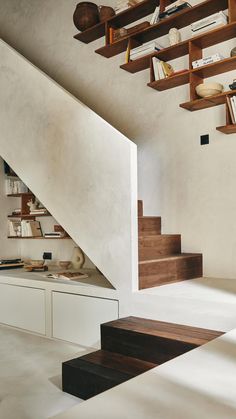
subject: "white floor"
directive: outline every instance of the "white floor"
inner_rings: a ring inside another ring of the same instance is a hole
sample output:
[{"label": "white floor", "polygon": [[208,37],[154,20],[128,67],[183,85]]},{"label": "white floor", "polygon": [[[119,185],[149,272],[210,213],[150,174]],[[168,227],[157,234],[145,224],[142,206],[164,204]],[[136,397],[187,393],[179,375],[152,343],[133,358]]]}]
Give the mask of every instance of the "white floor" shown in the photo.
[{"label": "white floor", "polygon": [[0,419],[44,419],[64,411],[72,407],[80,402],[80,400],[61,391],[61,363],[66,360],[81,355],[86,352],[83,348],[70,344],[58,342],[12,329],[4,326],[0,326]]}]

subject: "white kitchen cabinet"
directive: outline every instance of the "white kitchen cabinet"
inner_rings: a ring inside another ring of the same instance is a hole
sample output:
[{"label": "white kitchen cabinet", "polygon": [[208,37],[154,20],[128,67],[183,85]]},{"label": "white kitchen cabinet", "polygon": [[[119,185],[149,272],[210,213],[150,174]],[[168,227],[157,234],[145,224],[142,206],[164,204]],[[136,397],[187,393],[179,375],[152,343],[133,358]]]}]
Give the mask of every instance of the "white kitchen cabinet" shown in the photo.
[{"label": "white kitchen cabinet", "polygon": [[0,323],[1,323],[20,328],[30,331],[45,335],[45,292],[43,289],[35,288],[4,284],[0,283]]},{"label": "white kitchen cabinet", "polygon": [[100,324],[113,320],[118,318],[118,301],[110,299],[85,296],[59,292],[52,292],[53,332],[53,337],[67,341],[73,342],[82,345],[92,347],[100,347]]}]

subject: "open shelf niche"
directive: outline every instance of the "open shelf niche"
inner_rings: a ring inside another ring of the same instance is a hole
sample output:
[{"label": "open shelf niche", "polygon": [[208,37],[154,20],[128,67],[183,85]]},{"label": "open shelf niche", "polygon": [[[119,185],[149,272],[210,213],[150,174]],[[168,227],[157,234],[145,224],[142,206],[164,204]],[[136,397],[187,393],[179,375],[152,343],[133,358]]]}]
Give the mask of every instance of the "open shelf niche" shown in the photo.
[{"label": "open shelf niche", "polygon": [[[222,42],[235,38],[236,32],[236,0],[206,0],[190,8],[187,8],[164,19],[156,24],[135,32],[130,36],[125,36],[113,42],[110,42],[110,29],[118,29],[147,16],[154,12],[156,6],[160,6],[160,11],[163,11],[167,5],[171,4],[174,0],[145,0],[140,3],[78,34],[74,38],[83,42],[88,43],[105,35],[105,45],[95,51],[97,53],[107,58],[110,58],[127,50],[128,44],[131,49],[142,44],[168,34],[169,30],[174,27],[181,29],[200,19],[204,18],[222,10],[228,9],[228,24],[183,41],[175,45],[126,63],[120,66],[124,70],[131,73],[135,73],[150,68],[150,81],[147,85],[156,90],[161,91],[173,88],[182,85],[189,84],[190,99],[188,102],[180,104],[180,107],[192,111],[208,108],[214,106],[225,104],[226,108],[226,126],[216,128],[221,132],[228,134],[236,133],[236,126],[232,125],[227,103],[226,96],[236,95],[236,91],[231,91],[202,99],[196,93],[196,86],[202,83],[209,77],[231,71],[236,69],[236,57],[230,57],[214,63],[195,69],[192,68],[192,61],[203,58],[203,49],[207,48]],[[152,65],[152,57],[156,57],[164,61],[172,60],[187,55],[189,56],[189,69],[184,72],[175,74],[164,79],[156,81],[154,77],[154,73]]]}]

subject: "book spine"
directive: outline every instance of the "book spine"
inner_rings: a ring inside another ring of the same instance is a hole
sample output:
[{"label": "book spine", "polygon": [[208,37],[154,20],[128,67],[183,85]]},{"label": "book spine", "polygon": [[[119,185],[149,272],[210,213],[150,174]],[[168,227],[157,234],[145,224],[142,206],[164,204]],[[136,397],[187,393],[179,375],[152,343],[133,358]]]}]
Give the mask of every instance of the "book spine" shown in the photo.
[{"label": "book spine", "polygon": [[227,104],[229,111],[231,119],[231,121],[234,125],[235,124],[235,120],[233,111],[230,99],[227,95],[226,100],[227,100]]}]

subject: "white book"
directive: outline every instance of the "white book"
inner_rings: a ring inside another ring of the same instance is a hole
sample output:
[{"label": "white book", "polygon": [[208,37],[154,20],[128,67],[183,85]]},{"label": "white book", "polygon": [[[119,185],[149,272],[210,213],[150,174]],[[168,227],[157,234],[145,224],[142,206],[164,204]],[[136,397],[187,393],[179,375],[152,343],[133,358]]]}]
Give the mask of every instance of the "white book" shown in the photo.
[{"label": "white book", "polygon": [[160,60],[158,63],[158,64],[159,79],[164,79],[166,78],[162,65]]},{"label": "white book", "polygon": [[159,15],[159,6],[157,6],[154,11],[152,17],[150,21],[150,25],[152,25],[156,23]]},{"label": "white book", "polygon": [[219,20],[223,20],[227,22],[227,16],[222,12],[224,11],[219,11],[221,12],[216,13],[205,18],[199,20],[191,24],[191,30],[195,31],[196,30],[200,29],[214,22]]},{"label": "white book", "polygon": [[146,49],[148,50],[141,51],[137,53],[130,55],[130,59],[133,60],[143,57],[150,54],[154,52],[156,50],[150,49]]},{"label": "white book", "polygon": [[159,59],[156,57],[152,57],[152,61],[153,65],[154,76],[155,80],[159,80],[160,78],[159,74],[158,65]]},{"label": "white book", "polygon": [[163,49],[163,45],[162,47],[158,42],[154,41],[147,43],[140,46],[136,47],[131,50],[131,54],[137,52],[142,51],[146,49],[151,48],[156,49],[154,48]]},{"label": "white book", "polygon": [[236,96],[234,96],[230,98],[232,106],[232,108],[235,121],[236,119]]},{"label": "white book", "polygon": [[212,23],[212,24],[201,29],[197,30],[193,32],[193,30],[191,33],[192,37],[195,37],[199,35],[208,31],[210,31],[217,28],[227,25],[227,22],[214,22],[216,23]]}]

